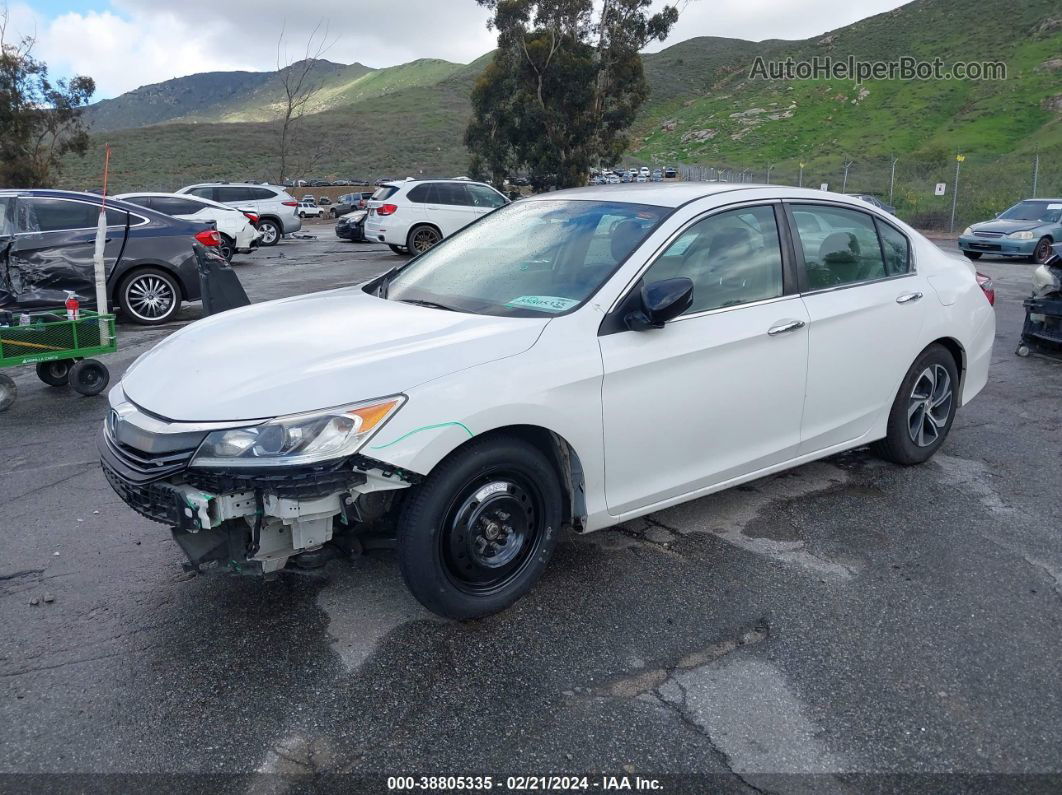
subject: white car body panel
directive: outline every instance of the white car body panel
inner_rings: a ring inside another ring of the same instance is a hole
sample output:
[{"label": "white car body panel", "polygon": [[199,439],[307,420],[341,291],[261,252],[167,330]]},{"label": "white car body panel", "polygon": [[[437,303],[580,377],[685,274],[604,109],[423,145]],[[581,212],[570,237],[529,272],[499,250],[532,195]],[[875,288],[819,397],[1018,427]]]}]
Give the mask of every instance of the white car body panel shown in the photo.
[{"label": "white car body panel", "polygon": [[214,222],[218,231],[234,240],[237,250],[250,250],[261,234],[241,210],[198,197],[189,195],[157,192],[138,192],[116,195],[115,199],[135,202],[135,197],[173,197],[193,201],[202,205],[202,209],[193,214],[180,214],[173,216],[180,219],[204,222]]},{"label": "white car body panel", "polygon": [[[409,399],[360,452],[387,465],[425,475],[468,439],[502,427],[529,425],[543,427],[565,442],[582,485],[581,529],[593,530],[883,437],[897,387],[920,351],[937,339],[952,340],[963,352],[962,403],[970,401],[986,384],[995,326],[994,314],[968,265],[946,255],[908,226],[856,199],[818,191],[768,186],[653,183],[557,192],[524,200],[579,199],[657,204],[675,208],[585,305],[567,314],[530,319],[480,316],[386,301],[351,288],[251,306],[193,323],[167,339],[129,368],[120,386],[131,401],[149,411],[174,420],[213,422],[257,419],[347,404],[402,393]],[[827,201],[876,215],[904,231],[912,241],[913,274],[685,316],[658,330],[597,335],[602,321],[674,235],[705,214],[732,204],[782,200]],[[768,337],[768,328],[793,319],[806,324],[795,333]],[[923,292],[922,300],[898,305],[895,298],[912,291]]]}]

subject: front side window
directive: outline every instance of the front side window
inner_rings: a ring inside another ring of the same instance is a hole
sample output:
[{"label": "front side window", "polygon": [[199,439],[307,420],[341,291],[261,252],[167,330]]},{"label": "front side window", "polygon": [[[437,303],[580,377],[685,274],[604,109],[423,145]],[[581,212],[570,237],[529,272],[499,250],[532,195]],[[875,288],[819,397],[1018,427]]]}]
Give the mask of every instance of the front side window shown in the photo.
[{"label": "front side window", "polygon": [[507,200],[496,191],[485,186],[473,184],[466,186],[474,205],[478,207],[489,208],[493,209],[506,204]]},{"label": "front side window", "polygon": [[670,212],[670,208],[617,202],[562,200],[534,200],[507,205],[428,250],[381,284],[380,295],[391,300],[428,304],[459,311],[503,316],[538,317],[570,311],[587,301]]},{"label": "front side window", "polygon": [[[806,266],[809,289],[814,290],[859,283],[884,278],[888,275],[874,220],[870,215],[854,210],[823,205],[794,205],[792,210],[797,222],[797,231]],[[802,225],[799,219],[801,213],[813,217],[818,225],[816,232],[806,220]]]},{"label": "front side window", "polygon": [[781,296],[783,292],[783,268],[778,229],[774,211],[770,205],[732,210],[715,214],[695,223],[679,236],[642,277],[645,283],[679,277],[688,277],[694,282],[693,303],[687,314],[740,305]]}]

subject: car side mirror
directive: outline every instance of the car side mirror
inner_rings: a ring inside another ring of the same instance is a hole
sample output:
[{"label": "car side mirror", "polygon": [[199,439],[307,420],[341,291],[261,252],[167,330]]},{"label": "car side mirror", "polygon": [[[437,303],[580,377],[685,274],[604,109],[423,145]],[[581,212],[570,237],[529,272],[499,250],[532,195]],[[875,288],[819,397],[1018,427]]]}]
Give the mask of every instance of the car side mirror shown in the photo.
[{"label": "car side mirror", "polygon": [[669,321],[679,316],[689,309],[692,304],[694,287],[693,281],[685,276],[644,284],[640,292],[640,301],[641,307],[627,314],[624,320],[628,329],[638,331],[661,328]]}]

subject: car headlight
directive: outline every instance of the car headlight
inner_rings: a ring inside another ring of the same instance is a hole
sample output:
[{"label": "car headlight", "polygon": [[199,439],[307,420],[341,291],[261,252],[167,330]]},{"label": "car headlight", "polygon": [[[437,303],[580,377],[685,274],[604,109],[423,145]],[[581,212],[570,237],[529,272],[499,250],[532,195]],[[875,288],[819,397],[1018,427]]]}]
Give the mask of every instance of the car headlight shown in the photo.
[{"label": "car headlight", "polygon": [[1014,232],[1007,235],[1008,239],[1027,240],[1032,240],[1035,236],[1032,230],[1024,230],[1022,231]]},{"label": "car headlight", "polygon": [[405,400],[404,395],[309,413],[280,417],[252,426],[211,432],[201,444],[190,464],[194,467],[268,467],[311,464],[345,457],[353,454],[395,413]]},{"label": "car headlight", "polygon": [[972,227],[966,227],[962,233],[960,234],[963,236],[969,236],[973,234],[973,232]]}]

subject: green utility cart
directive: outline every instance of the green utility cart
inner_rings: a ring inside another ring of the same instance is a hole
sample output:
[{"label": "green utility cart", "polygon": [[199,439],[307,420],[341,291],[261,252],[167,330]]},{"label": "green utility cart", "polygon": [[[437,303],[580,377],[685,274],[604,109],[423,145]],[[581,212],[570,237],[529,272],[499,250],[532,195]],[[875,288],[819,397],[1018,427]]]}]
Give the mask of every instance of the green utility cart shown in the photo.
[{"label": "green utility cart", "polygon": [[[46,384],[57,387],[69,385],[82,395],[97,395],[107,387],[110,377],[107,366],[90,357],[113,352],[117,349],[114,315],[81,310],[77,320],[68,320],[64,310],[27,313],[4,313],[0,323],[0,368],[34,364],[40,379]],[[0,373],[0,413],[10,407],[17,395],[16,385],[10,377]],[[30,323],[22,324],[28,314]]]}]

